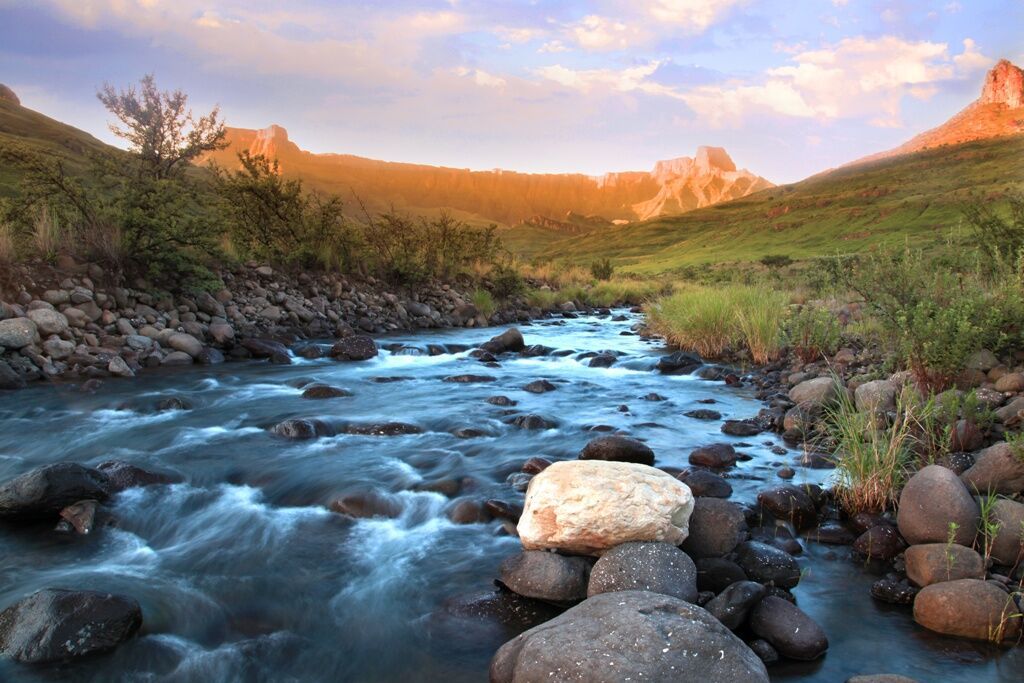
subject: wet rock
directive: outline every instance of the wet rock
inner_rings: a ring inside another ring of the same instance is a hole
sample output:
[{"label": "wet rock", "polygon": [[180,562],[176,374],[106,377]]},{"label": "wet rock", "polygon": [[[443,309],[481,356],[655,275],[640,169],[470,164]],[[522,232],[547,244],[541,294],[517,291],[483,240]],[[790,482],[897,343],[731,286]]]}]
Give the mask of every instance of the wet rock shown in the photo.
[{"label": "wet rock", "polygon": [[983,559],[975,550],[955,544],[934,543],[911,546],[905,553],[906,576],[917,585],[923,587],[937,583],[962,579],[985,579],[985,565]]},{"label": "wet rock", "polygon": [[517,402],[505,396],[492,396],[485,399],[487,403],[494,405],[508,407],[515,406]]},{"label": "wet rock", "polygon": [[107,477],[100,471],[74,463],[63,462],[36,468],[0,485],[0,518],[15,519],[41,519],[56,518],[64,508],[82,500],[106,501],[109,497]]},{"label": "wet rock", "polygon": [[763,664],[748,647],[702,608],[672,597],[643,591],[627,591],[597,595],[550,621],[526,632],[502,646],[492,661],[489,674],[491,683],[531,683],[535,681],[587,681],[591,683],[618,683],[625,680],[670,681],[679,679],[682,671],[688,680],[755,683],[769,680]]},{"label": "wet rock", "polygon": [[812,469],[835,469],[836,465],[835,456],[827,453],[813,452],[814,451],[801,454],[799,461],[800,466]]},{"label": "wet rock", "polygon": [[149,471],[124,461],[110,460],[100,463],[96,468],[107,477],[107,487],[112,494],[120,492],[129,488],[178,483],[184,480],[178,475]]},{"label": "wet rock", "polygon": [[328,436],[333,435],[333,430],[327,425],[320,420],[294,418],[286,420],[273,426],[270,430],[274,435],[285,438],[298,440],[313,439],[323,436]]},{"label": "wet rock", "polygon": [[828,639],[822,628],[810,617],[796,606],[785,600],[772,596],[766,596],[752,611],[749,622],[752,631],[775,647],[781,655],[793,659],[808,661],[816,659],[824,654],[828,648]]},{"label": "wet rock", "polygon": [[184,411],[191,410],[192,406],[191,402],[184,398],[180,397],[168,397],[160,400],[155,405],[156,412],[174,411],[179,410]]},{"label": "wet rock", "polygon": [[312,344],[300,348],[296,353],[298,356],[308,360],[314,360],[322,358],[324,355],[324,351],[319,346]]},{"label": "wet rock", "polygon": [[998,529],[991,541],[991,557],[996,563],[1008,566],[1017,566],[1024,558],[1024,503],[1001,498],[994,502],[990,515],[992,524]]},{"label": "wet rock", "polygon": [[962,579],[929,585],[922,589],[914,600],[913,615],[916,622],[927,629],[944,634],[979,640],[1013,640],[1019,636],[1021,629],[1021,619],[1018,607],[1007,593],[989,582],[975,579]]},{"label": "wet rock", "polygon": [[874,583],[871,588],[871,594],[873,598],[886,603],[907,605],[912,604],[919,589],[915,586],[911,585],[907,579],[895,573],[890,573]]},{"label": "wet rock", "polygon": [[762,584],[750,581],[740,581],[730,585],[704,607],[724,625],[731,630],[736,630],[745,622],[749,613],[762,599],[767,592]]},{"label": "wet rock", "polygon": [[497,381],[496,377],[488,375],[470,374],[461,374],[459,375],[448,376],[442,379],[444,382],[453,383],[460,383],[464,384],[471,383],[483,383]]},{"label": "wet rock", "polygon": [[778,651],[769,643],[766,640],[758,638],[749,642],[748,645],[755,654],[761,659],[764,664],[769,665],[778,662],[780,657]]},{"label": "wet rock", "polygon": [[804,537],[814,542],[833,545],[850,545],[854,543],[857,537],[854,533],[844,526],[836,522],[825,522],[815,529],[807,532]]},{"label": "wet rock", "polygon": [[738,545],[736,552],[736,561],[750,579],[768,585],[773,585],[785,588],[794,588],[800,581],[800,568],[797,562],[787,553],[771,545],[755,541],[749,541]]},{"label": "wet rock", "polygon": [[61,510],[60,516],[77,533],[81,535],[88,535],[91,531],[94,524],[97,507],[97,501],[93,500],[83,500],[68,506]]},{"label": "wet rock", "polygon": [[321,384],[314,384],[306,386],[302,394],[302,399],[319,400],[342,397],[349,397],[353,395],[352,392],[342,388]]},{"label": "wet rock", "polygon": [[468,439],[485,437],[491,435],[485,430],[472,427],[464,427],[452,431],[453,436],[462,439]]},{"label": "wet rock", "polygon": [[542,430],[553,429],[557,427],[557,423],[542,416],[535,414],[528,414],[515,417],[511,422],[514,426],[524,429],[533,430]]},{"label": "wet rock", "polygon": [[723,423],[721,429],[722,433],[733,436],[742,437],[747,437],[756,435],[765,430],[761,426],[751,421],[735,420],[728,420]]},{"label": "wet rock", "polygon": [[701,447],[694,450],[689,454],[689,464],[718,469],[729,467],[735,464],[739,457],[734,448],[728,444],[720,443]]},{"label": "wet rock", "polygon": [[1001,441],[983,450],[975,456],[974,464],[960,475],[960,479],[971,493],[977,492],[983,494],[991,492],[998,494],[1009,495],[1024,491],[1024,449]]},{"label": "wet rock", "polygon": [[907,547],[898,530],[889,524],[880,524],[867,530],[857,538],[853,545],[855,551],[871,559],[885,561],[890,561]]},{"label": "wet rock", "polygon": [[347,361],[365,361],[377,356],[378,352],[377,346],[371,337],[364,335],[353,335],[344,338],[336,342],[332,347],[329,353],[330,357],[340,360]]},{"label": "wet rock", "polygon": [[525,549],[559,548],[567,552],[594,554],[629,541],[661,541],[679,545],[688,535],[688,522],[695,503],[688,488],[668,474],[644,465],[603,461],[576,460],[556,462],[535,476],[530,484],[518,530]]},{"label": "wet rock", "polygon": [[136,634],[142,623],[141,608],[135,600],[124,596],[88,591],[76,591],[60,589],[43,589],[7,608],[0,615],[0,654],[24,663],[39,664],[60,662],[112,650]]},{"label": "wet rock", "polygon": [[902,536],[912,545],[927,543],[943,543],[948,540],[951,523],[956,524],[957,528],[952,542],[969,546],[973,543],[979,523],[979,508],[966,487],[954,473],[938,465],[928,465],[913,475],[904,487],[899,500],[897,523]]},{"label": "wet rock", "polygon": [[691,603],[697,600],[696,569],[693,560],[676,546],[665,543],[630,542],[616,546],[603,554],[592,569],[587,590],[587,597],[617,591],[640,590],[669,595]]},{"label": "wet rock", "polygon": [[717,411],[706,409],[697,409],[689,411],[683,413],[684,416],[695,419],[712,421],[721,419],[722,415]]},{"label": "wet rock", "polygon": [[445,601],[437,611],[432,614],[428,621],[429,635],[446,646],[474,650],[484,648],[493,649],[510,638],[528,629],[550,620],[560,613],[559,608],[544,602],[523,597],[507,590],[501,589],[452,598]]},{"label": "wet rock", "polygon": [[694,496],[701,497],[728,498],[732,493],[732,486],[722,477],[709,471],[700,469],[694,469],[681,472],[676,476],[689,486]]},{"label": "wet rock", "polygon": [[588,366],[595,368],[605,368],[613,366],[617,360],[616,355],[609,353],[600,353],[590,359]]},{"label": "wet rock", "polygon": [[703,361],[696,355],[680,351],[660,358],[655,367],[660,373],[668,375],[675,375],[690,374],[704,364]]},{"label": "wet rock", "polygon": [[716,498],[703,497],[695,500],[689,526],[689,534],[681,547],[693,558],[721,557],[732,551],[741,542],[746,538],[748,528],[742,509],[734,503]]},{"label": "wet rock", "polygon": [[781,485],[757,493],[757,502],[777,519],[789,521],[798,529],[809,527],[817,522],[818,513],[813,501],[804,489],[791,485]]},{"label": "wet rock", "polygon": [[523,505],[495,499],[491,499],[484,502],[485,508],[490,515],[496,519],[507,520],[517,524],[521,517],[523,510]]},{"label": "wet rock", "polygon": [[642,397],[643,400],[658,402],[665,401],[667,400],[667,398],[659,394],[653,392],[647,394]]},{"label": "wet rock", "polygon": [[525,344],[522,333],[516,328],[511,328],[480,345],[483,350],[496,354],[521,351],[525,348]]},{"label": "wet rock", "polygon": [[469,499],[462,499],[453,503],[446,512],[447,519],[456,524],[469,524],[484,523],[491,521],[492,517],[486,507],[480,501]]},{"label": "wet rock", "polygon": [[500,581],[509,589],[522,596],[558,603],[569,603],[584,600],[587,596],[587,585],[591,567],[591,562],[582,557],[568,556],[540,550],[527,550],[505,558],[499,569]]},{"label": "wet rock", "polygon": [[352,424],[345,427],[345,433],[357,435],[380,436],[393,436],[421,434],[424,430],[418,426],[410,424],[397,422],[388,422],[386,423],[362,424]]},{"label": "wet rock", "polygon": [[558,388],[548,380],[540,379],[542,380],[536,380],[527,384],[522,389],[531,393],[540,394],[556,390]]},{"label": "wet rock", "polygon": [[700,591],[709,591],[715,594],[719,593],[738,581],[746,581],[748,577],[741,567],[731,560],[723,558],[697,558],[695,562],[697,573],[697,586]]},{"label": "wet rock", "polygon": [[530,474],[538,474],[552,464],[551,461],[541,457],[535,456],[528,459],[523,465],[521,469],[522,472]]},{"label": "wet rock", "polygon": [[655,458],[654,452],[645,444],[635,439],[615,435],[599,437],[591,440],[580,452],[579,459],[584,460],[595,460],[625,462],[653,465]]},{"label": "wet rock", "polygon": [[399,517],[403,510],[401,503],[392,496],[373,491],[367,491],[350,494],[331,502],[329,508],[334,512],[359,519],[376,517],[393,518]]},{"label": "wet rock", "polygon": [[525,357],[541,357],[549,355],[556,350],[552,347],[538,344],[531,345],[522,349],[521,355]]},{"label": "wet rock", "polygon": [[277,356],[289,357],[288,348],[279,342],[270,339],[254,338],[248,338],[241,341],[241,346],[249,352],[253,358],[262,359],[268,359]]}]

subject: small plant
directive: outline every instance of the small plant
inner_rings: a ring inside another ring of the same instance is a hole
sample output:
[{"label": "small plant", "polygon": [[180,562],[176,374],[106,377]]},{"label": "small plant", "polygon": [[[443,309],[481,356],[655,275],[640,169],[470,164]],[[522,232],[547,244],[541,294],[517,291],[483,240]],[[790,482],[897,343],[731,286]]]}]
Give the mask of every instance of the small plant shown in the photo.
[{"label": "small plant", "polygon": [[787,328],[787,335],[794,352],[801,361],[808,363],[832,356],[838,349],[841,333],[839,321],[828,309],[805,306],[790,318]]},{"label": "small plant", "polygon": [[1024,619],[1024,615],[1017,606],[1017,601],[1021,595],[1021,591],[1014,591],[1007,595],[1007,602],[1000,616],[1000,620],[998,624],[994,626],[989,625],[988,639],[994,643],[1001,643],[1005,639],[1010,623],[1014,620],[1019,620]]},{"label": "small plant", "polygon": [[472,295],[472,303],[480,314],[485,318],[488,319],[493,315],[496,309],[496,305],[493,297],[489,291],[484,289],[476,289]]},{"label": "small plant", "polygon": [[951,578],[953,568],[955,564],[956,558],[952,548],[955,543],[956,536],[959,529],[959,524],[951,521],[948,525],[947,538],[945,548],[947,575],[947,579]]},{"label": "small plant", "polygon": [[48,207],[43,204],[39,210],[33,222],[32,240],[37,256],[46,262],[53,262],[59,254],[63,243],[63,231],[61,225]]},{"label": "small plant", "polygon": [[610,280],[614,272],[614,267],[609,258],[605,258],[591,262],[590,269],[591,273],[596,280],[605,281]]},{"label": "small plant", "polygon": [[548,289],[535,289],[529,291],[526,295],[527,304],[532,308],[536,308],[542,311],[547,311],[553,309],[557,303],[558,297],[555,291]]},{"label": "small plant", "polygon": [[982,542],[983,556],[986,567],[991,558],[991,554],[995,541],[1002,526],[1000,522],[994,518],[994,506],[998,499],[996,495],[990,492],[985,495],[979,496],[980,522],[980,529]]},{"label": "small plant", "polygon": [[1024,432],[1016,431],[1018,432],[1007,432],[1004,437],[1007,444],[1010,446],[1012,454],[1024,464]]}]

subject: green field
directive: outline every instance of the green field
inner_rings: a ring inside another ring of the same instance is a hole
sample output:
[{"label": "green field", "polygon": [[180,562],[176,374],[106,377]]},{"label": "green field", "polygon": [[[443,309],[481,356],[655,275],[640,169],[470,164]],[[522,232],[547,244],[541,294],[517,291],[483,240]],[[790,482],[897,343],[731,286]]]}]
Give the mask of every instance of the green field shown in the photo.
[{"label": "green field", "polygon": [[621,271],[654,274],[703,263],[750,262],[766,255],[786,255],[794,259],[862,251],[878,244],[932,245],[942,241],[960,225],[963,205],[974,202],[996,203],[1010,191],[1024,191],[1024,135],[941,148],[832,171],[789,185],[780,186],[734,201],[673,217],[669,217],[567,237],[552,231],[510,229],[501,234],[507,245],[524,258],[561,259],[584,264],[609,256]]}]

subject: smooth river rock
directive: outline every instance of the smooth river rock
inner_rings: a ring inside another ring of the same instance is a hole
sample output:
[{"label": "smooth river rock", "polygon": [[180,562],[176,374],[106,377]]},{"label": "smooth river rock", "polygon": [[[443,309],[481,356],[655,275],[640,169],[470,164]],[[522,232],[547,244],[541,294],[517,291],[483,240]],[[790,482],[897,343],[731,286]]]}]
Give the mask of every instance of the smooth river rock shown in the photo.
[{"label": "smooth river rock", "polygon": [[985,565],[983,559],[975,550],[956,544],[934,543],[911,546],[904,553],[907,577],[917,585],[922,587],[941,582],[971,578],[985,579]]},{"label": "smooth river rock", "polygon": [[557,549],[580,554],[598,554],[619,544],[634,541],[660,541],[678,545],[687,538],[689,519],[694,507],[694,499],[688,487],[667,473],[642,464],[584,460],[556,462],[535,476],[528,486],[523,514],[518,525],[519,535],[525,549]]},{"label": "smooth river rock", "polygon": [[974,542],[979,522],[979,510],[977,504],[966,487],[952,471],[938,465],[929,465],[914,474],[904,487],[899,500],[897,522],[900,532],[909,544],[944,543],[950,538],[951,523],[957,525],[952,536],[953,543],[969,546]]},{"label": "smooth river rock", "polygon": [[1010,595],[991,583],[976,579],[962,579],[933,584],[922,589],[914,599],[913,614],[915,621],[930,630],[945,634],[978,640],[1015,639],[1021,631],[1021,619],[1018,609]]},{"label": "smooth river rock", "polygon": [[828,648],[828,639],[823,629],[810,617],[796,606],[784,599],[769,595],[761,600],[751,613],[749,621],[751,629],[755,634],[766,640],[784,656],[793,659],[810,661],[822,656]]},{"label": "smooth river rock", "polygon": [[615,435],[599,437],[592,440],[580,451],[579,460],[598,460],[637,463],[647,465],[653,465],[655,458],[653,450],[645,444],[635,439]]},{"label": "smooth river rock", "polygon": [[546,551],[532,551],[528,550],[506,558],[500,566],[499,574],[502,584],[519,595],[551,602],[577,602],[586,598],[588,581],[591,568],[591,562],[579,556],[568,556]]},{"label": "smooth river rock", "polygon": [[82,500],[92,500],[105,501],[109,496],[108,479],[101,471],[75,463],[63,462],[36,468],[0,485],[0,518],[17,519],[44,519],[57,516],[65,507]]},{"label": "smooth river rock", "polygon": [[616,591],[641,590],[668,595],[690,602],[696,602],[698,594],[696,580],[696,566],[689,556],[677,547],[666,543],[632,542],[617,546],[603,554],[592,569],[587,590],[588,597]]}]

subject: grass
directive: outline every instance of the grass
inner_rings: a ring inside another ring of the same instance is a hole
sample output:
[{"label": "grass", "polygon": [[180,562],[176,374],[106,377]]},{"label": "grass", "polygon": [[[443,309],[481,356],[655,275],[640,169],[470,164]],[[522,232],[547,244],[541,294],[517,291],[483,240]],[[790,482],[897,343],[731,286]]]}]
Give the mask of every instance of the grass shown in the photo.
[{"label": "grass", "polygon": [[481,315],[488,319],[493,315],[497,308],[493,297],[491,293],[485,289],[479,288],[472,293],[471,301]]},{"label": "grass", "polygon": [[746,347],[755,363],[765,363],[777,358],[783,347],[782,331],[787,296],[764,287],[734,285],[715,288],[691,285],[646,306],[650,326],[670,343],[683,349],[695,351],[703,357],[711,359],[721,358],[730,350]]},{"label": "grass", "polygon": [[898,407],[896,422],[889,429],[876,429],[875,418],[870,412],[859,412],[845,392],[840,392],[840,399],[825,411],[825,429],[830,440],[836,445],[835,496],[840,505],[851,515],[861,512],[881,512],[897,503],[899,492],[905,482],[914,458],[914,432],[917,420],[915,410],[908,405]]},{"label": "grass", "polygon": [[13,229],[9,223],[0,223],[0,263],[6,266],[15,262],[17,258],[16,246],[15,242]]},{"label": "grass", "polygon": [[986,567],[991,559],[992,549],[1002,525],[998,520],[994,519],[994,508],[999,496],[990,492],[984,495],[979,495],[980,527],[980,534],[982,542],[983,557]]}]

